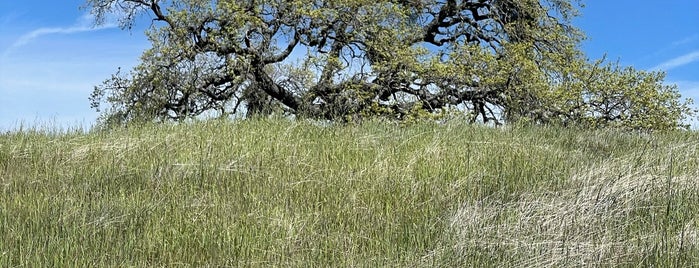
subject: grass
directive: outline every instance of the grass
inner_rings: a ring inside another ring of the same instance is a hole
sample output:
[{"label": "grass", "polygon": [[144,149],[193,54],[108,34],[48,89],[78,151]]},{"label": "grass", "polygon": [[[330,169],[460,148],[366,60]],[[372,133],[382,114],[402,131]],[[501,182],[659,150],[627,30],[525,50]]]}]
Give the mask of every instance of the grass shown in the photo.
[{"label": "grass", "polygon": [[66,266],[71,267],[188,266],[319,267],[514,267],[645,266],[676,267],[699,266],[699,133],[683,132],[647,135],[604,130],[593,131],[552,128],[492,128],[459,124],[441,125],[426,123],[404,126],[378,122],[347,126],[319,126],[311,123],[272,120],[234,122],[214,121],[181,125],[146,126],[103,132],[25,130],[0,135],[0,267]]}]

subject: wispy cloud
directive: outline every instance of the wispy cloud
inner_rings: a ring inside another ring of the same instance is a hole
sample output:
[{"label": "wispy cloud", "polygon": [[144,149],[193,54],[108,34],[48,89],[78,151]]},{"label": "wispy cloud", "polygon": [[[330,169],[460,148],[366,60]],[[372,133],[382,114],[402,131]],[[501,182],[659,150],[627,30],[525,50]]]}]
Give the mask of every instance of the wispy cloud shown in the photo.
[{"label": "wispy cloud", "polygon": [[[694,43],[699,42],[699,34],[694,34],[692,35],[686,36],[680,39],[678,39],[663,47],[658,49],[651,53],[647,53],[643,56],[639,58],[636,62],[644,62],[653,61],[660,57],[681,49],[685,49],[690,47],[694,47]],[[658,67],[658,65],[654,67]]]},{"label": "wispy cloud", "polygon": [[696,51],[689,53],[669,60],[661,63],[650,69],[652,70],[662,70],[666,71],[674,68],[689,64],[699,60],[699,51]]},{"label": "wispy cloud", "polygon": [[96,31],[118,27],[118,23],[114,21],[108,21],[103,24],[95,26],[94,23],[94,16],[88,13],[86,13],[79,18],[78,18],[75,24],[67,27],[42,27],[29,32],[21,36],[6,50],[4,54],[8,54],[10,51],[26,45],[34,40],[46,35],[57,34],[70,34],[88,32]]},{"label": "wispy cloud", "polygon": [[679,40],[675,41],[671,44],[671,47],[681,46],[682,45],[689,44],[697,40],[699,40],[699,34],[696,34],[689,36]]}]

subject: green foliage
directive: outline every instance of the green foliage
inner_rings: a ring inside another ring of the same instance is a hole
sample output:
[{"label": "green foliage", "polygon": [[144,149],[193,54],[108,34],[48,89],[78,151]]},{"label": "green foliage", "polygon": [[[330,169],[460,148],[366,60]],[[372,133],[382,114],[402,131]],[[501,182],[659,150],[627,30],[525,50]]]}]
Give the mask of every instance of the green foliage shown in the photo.
[{"label": "green foliage", "polygon": [[628,129],[645,129],[668,130],[680,127],[689,129],[689,125],[683,125],[684,119],[696,112],[690,108],[691,100],[682,101],[676,86],[663,84],[665,74],[661,72],[649,72],[636,70],[630,67],[622,67],[617,64],[605,64],[601,61],[571,70],[577,73],[565,79],[553,91],[551,99],[558,103],[549,107],[563,107],[558,111],[553,111],[558,120],[594,127],[620,127]]},{"label": "green foliage", "polygon": [[152,45],[142,56],[140,65],[127,74],[119,73],[96,88],[90,100],[95,108],[107,105],[103,122],[119,124],[136,120],[145,121],[183,120],[204,114],[225,117],[235,114],[251,116],[285,115],[335,121],[354,121],[369,117],[379,117],[403,120],[459,110],[474,122],[501,124],[514,122],[664,130],[684,127],[683,120],[693,114],[688,102],[682,100],[675,87],[664,84],[662,75],[606,63],[602,60],[591,62],[583,55],[578,46],[584,35],[570,23],[578,14],[579,2],[570,0],[469,0],[425,1],[366,0],[224,1],[177,0],[163,2],[155,0],[87,0],[86,7],[96,15],[97,21],[112,13],[122,15],[122,27],[131,27],[142,14],[148,13],[156,21],[147,32]]},{"label": "green foliage", "polygon": [[[661,72],[649,72],[621,66],[617,63],[607,63],[602,59],[592,63],[576,59],[571,62],[560,65],[565,67],[563,72],[552,77],[538,76],[540,77],[525,76],[526,80],[532,83],[514,89],[507,105],[506,116],[509,121],[523,121],[527,122],[591,128],[605,128],[610,127],[637,130],[657,130],[690,129],[685,120],[695,115],[697,110],[691,108],[692,99],[682,99],[676,85],[668,85],[664,83],[665,74]],[[532,63],[517,57],[512,64],[524,70],[521,74],[532,75],[538,67]]]}]

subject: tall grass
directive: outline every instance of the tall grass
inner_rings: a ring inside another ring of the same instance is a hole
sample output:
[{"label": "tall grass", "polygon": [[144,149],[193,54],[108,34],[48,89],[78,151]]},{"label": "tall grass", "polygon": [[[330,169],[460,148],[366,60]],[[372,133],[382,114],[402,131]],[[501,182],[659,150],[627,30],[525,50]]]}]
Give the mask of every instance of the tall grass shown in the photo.
[{"label": "tall grass", "polygon": [[345,126],[321,126],[311,123],[274,120],[231,122],[216,121],[178,125],[153,125],[103,132],[59,132],[32,130],[0,134],[0,267],[25,266],[248,266],[457,267],[461,266],[524,267],[596,266],[695,266],[699,261],[699,134],[687,132],[649,135],[617,132],[545,128],[521,128],[501,129],[458,124],[440,125],[425,123],[406,126],[377,122]]}]

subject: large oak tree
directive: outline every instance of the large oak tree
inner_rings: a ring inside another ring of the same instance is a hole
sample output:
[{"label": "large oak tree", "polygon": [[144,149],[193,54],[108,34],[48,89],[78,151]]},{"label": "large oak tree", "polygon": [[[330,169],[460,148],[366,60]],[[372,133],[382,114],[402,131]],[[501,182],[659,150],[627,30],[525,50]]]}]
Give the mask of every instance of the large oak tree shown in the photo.
[{"label": "large oak tree", "polygon": [[257,115],[282,114],[330,120],[355,120],[366,117],[382,117],[400,119],[462,112],[470,121],[497,123],[523,121],[534,123],[597,126],[617,126],[641,129],[670,129],[681,127],[683,119],[692,114],[688,101],[682,101],[676,87],[664,85],[662,73],[646,72],[598,61],[588,61],[578,47],[584,35],[570,23],[581,7],[570,0],[260,0],[87,0],[86,6],[100,23],[110,14],[119,14],[122,27],[126,29],[150,17],[153,21],[146,34],[153,46],[143,53],[140,64],[129,72],[118,72],[95,89],[91,99],[95,109],[107,105],[103,118],[106,124],[121,124],[136,120],[178,120],[209,113],[225,117],[234,114]]}]

